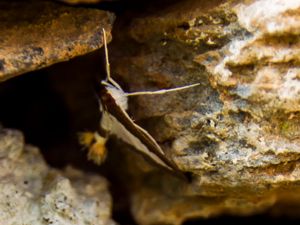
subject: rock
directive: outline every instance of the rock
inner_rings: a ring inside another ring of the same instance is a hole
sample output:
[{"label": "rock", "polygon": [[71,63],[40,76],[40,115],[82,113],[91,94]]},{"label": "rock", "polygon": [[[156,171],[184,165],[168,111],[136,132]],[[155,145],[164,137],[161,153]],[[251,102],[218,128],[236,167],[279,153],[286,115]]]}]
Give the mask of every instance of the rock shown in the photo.
[{"label": "rock", "polygon": [[[300,174],[299,101],[299,52],[300,1],[261,0],[247,1],[203,1],[192,0],[178,2],[134,19],[115,36],[111,49],[112,73],[129,91],[162,89],[200,82],[200,87],[180,92],[157,96],[141,96],[130,99],[130,112],[133,118],[150,132],[160,144],[166,153],[178,166],[182,170],[193,174],[192,184],[185,184],[170,177],[151,172],[136,177],[137,181],[136,186],[132,192],[132,211],[139,224],[180,224],[188,218],[197,217],[209,217],[227,213],[234,215],[251,215],[265,211],[275,205],[275,209],[288,202],[299,207],[298,203]],[[143,171],[143,166],[137,166],[132,171]]]},{"label": "rock", "polygon": [[0,187],[1,191],[0,196],[0,223],[9,225],[12,224],[18,225],[19,224],[54,224],[67,225],[76,224],[111,225],[115,224],[111,217],[112,200],[108,190],[108,182],[102,177],[84,173],[70,167],[62,171],[48,167],[36,147],[24,144],[24,139],[22,134],[18,130],[5,129],[1,128],[0,133]]},{"label": "rock", "polygon": [[0,25],[1,29],[0,34],[0,80],[2,81],[23,73],[39,69],[53,64],[58,62],[65,61],[77,56],[82,55],[100,48],[103,45],[102,40],[102,27],[108,32],[108,40],[111,39],[110,33],[114,17],[112,13],[95,9],[77,8],[66,6],[56,3],[45,1],[41,1],[21,2],[23,1],[9,2],[5,1],[0,3]]},{"label": "rock", "polygon": [[102,0],[58,0],[64,2],[68,4],[74,5],[79,4],[94,4],[104,1]]}]

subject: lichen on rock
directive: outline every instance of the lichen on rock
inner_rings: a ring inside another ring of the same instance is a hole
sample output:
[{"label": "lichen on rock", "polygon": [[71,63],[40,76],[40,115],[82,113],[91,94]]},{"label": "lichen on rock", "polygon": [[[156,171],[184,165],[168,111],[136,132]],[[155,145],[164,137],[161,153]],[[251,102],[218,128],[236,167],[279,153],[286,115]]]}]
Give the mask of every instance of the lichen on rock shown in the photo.
[{"label": "lichen on rock", "polygon": [[104,27],[108,34],[108,40],[111,39],[110,32],[114,18],[113,14],[102,10],[82,8],[78,7],[76,8],[48,1],[2,1],[0,4],[0,24],[1,28],[0,51],[0,81],[31,71],[46,67],[55,63],[68,60],[77,56],[83,55],[90,52],[98,49],[103,45],[102,40],[102,30]]},{"label": "lichen on rock", "polygon": [[0,223],[9,225],[28,224],[52,224],[67,225],[76,224],[111,225],[116,224],[111,218],[112,199],[108,191],[108,182],[102,177],[95,175],[85,174],[78,170],[69,167],[62,171],[51,168],[47,166],[40,153],[38,148],[25,144],[23,134],[16,130],[0,128],[0,152],[1,156],[0,161]]},{"label": "lichen on rock", "polygon": [[262,212],[288,199],[293,202],[288,192],[299,192],[297,186],[300,178],[299,167],[299,70],[299,19],[300,1],[273,1],[269,0],[237,1],[195,1],[191,0],[170,5],[157,12],[153,12],[133,19],[128,27],[129,33],[123,32],[121,37],[113,43],[118,52],[112,56],[113,74],[127,84],[130,91],[166,88],[197,82],[202,83],[199,87],[184,93],[170,94],[162,96],[143,96],[131,99],[130,106],[131,115],[150,132],[161,145],[166,153],[182,170],[193,174],[193,183],[188,185],[176,185],[178,190],[170,193],[173,187],[169,178],[158,181],[156,186],[149,187],[142,181],[137,192],[132,193],[132,209],[136,219],[141,224],[180,224],[189,217],[207,217],[227,213],[237,215],[249,215]]},{"label": "lichen on rock", "polygon": [[[225,140],[218,143],[220,151],[217,151],[218,160],[225,162],[224,152],[230,160],[227,164],[236,167],[226,171],[235,171],[239,174],[244,174],[240,178],[235,175],[235,180],[248,183],[249,187],[255,185],[263,189],[263,184],[272,184],[284,182],[290,180],[290,176],[298,176],[298,168],[296,162],[299,158],[299,144],[297,131],[299,104],[298,94],[299,90],[297,76],[298,72],[298,39],[296,35],[299,30],[300,22],[296,12],[300,9],[300,1],[276,1],[260,0],[248,4],[241,2],[233,7],[233,11],[237,14],[237,22],[243,32],[235,36],[225,45],[220,49],[206,52],[195,57],[196,61],[205,66],[210,74],[209,79],[212,85],[219,93],[224,106],[221,113],[227,112],[226,120],[239,116],[239,123],[231,123],[230,130],[225,136]],[[224,122],[218,121],[218,125],[214,129],[215,134],[224,130],[221,126]],[[282,174],[284,168],[289,168],[284,180]],[[278,169],[271,173],[267,168],[271,166]],[[263,179],[258,179],[258,175],[263,175]],[[221,167],[218,171],[224,170],[224,166]],[[291,162],[294,166],[290,167]]]}]

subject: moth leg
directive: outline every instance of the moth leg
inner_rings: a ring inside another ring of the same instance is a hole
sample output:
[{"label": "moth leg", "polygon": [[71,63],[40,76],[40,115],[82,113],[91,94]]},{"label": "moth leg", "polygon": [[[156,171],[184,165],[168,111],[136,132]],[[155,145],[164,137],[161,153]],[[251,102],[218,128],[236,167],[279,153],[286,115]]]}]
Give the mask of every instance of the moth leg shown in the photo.
[{"label": "moth leg", "polygon": [[127,96],[131,96],[144,95],[148,95],[163,94],[171,92],[179,91],[190,88],[200,85],[200,83],[195,83],[197,84],[193,84],[180,87],[173,88],[167,89],[163,89],[155,91],[144,91],[128,93],[123,93]]},{"label": "moth leg", "polygon": [[82,132],[78,134],[79,138],[79,142],[84,148],[88,149],[88,159],[93,161],[98,165],[102,164],[105,160],[107,155],[107,150],[105,145],[107,141],[107,138],[103,137],[97,132]]}]

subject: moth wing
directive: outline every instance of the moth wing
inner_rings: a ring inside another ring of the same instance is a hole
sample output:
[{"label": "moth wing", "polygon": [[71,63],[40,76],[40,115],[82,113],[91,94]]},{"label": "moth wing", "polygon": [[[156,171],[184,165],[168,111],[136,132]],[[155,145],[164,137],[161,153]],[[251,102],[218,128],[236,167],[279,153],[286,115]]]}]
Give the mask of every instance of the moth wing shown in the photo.
[{"label": "moth wing", "polygon": [[[170,170],[172,170],[172,168],[168,165],[159,157],[148,149],[145,144],[142,143],[141,140],[134,135],[120,122],[111,114],[107,111],[104,111],[102,115],[101,122],[101,124],[100,124],[102,128],[110,133],[115,135],[126,143],[131,145],[134,147],[143,154],[148,156],[158,164]],[[124,115],[129,119],[131,120],[125,111],[124,110]],[[132,120],[132,125],[136,126],[136,125]],[[159,147],[160,151],[162,152],[161,148]]]},{"label": "moth wing", "polygon": [[133,121],[122,107],[118,105],[114,97],[107,89],[104,85],[101,85],[98,94],[103,107],[102,116],[100,123],[101,128],[109,134],[114,134],[125,142],[135,147],[136,150],[141,153],[148,158],[152,159],[155,163],[172,172],[179,177],[186,179],[186,175],[181,171],[179,169],[176,164],[167,158],[161,148],[152,136],[145,130]]},{"label": "moth wing", "polygon": [[147,139],[148,139],[148,142],[152,144],[151,145],[155,146],[156,150],[161,154],[165,156],[165,154],[154,138],[144,129],[133,121],[127,113],[126,111],[123,111],[125,117],[130,121],[131,121],[132,125],[140,132],[140,135],[138,136],[142,136]]}]

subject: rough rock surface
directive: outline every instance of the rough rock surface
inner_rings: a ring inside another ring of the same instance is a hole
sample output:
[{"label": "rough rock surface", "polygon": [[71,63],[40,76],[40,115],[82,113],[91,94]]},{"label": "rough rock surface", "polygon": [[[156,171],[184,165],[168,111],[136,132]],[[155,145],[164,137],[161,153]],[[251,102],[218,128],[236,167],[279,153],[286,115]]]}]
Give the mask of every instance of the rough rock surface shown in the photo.
[{"label": "rough rock surface", "polygon": [[79,4],[95,4],[100,2],[104,0],[58,0],[64,2],[68,4],[74,5]]},{"label": "rough rock surface", "polygon": [[0,6],[0,25],[1,29],[0,34],[0,81],[5,80],[20,74],[48,66],[55,63],[68,60],[76,56],[82,55],[102,47],[102,27],[108,32],[108,40],[110,40],[110,33],[112,24],[114,20],[114,15],[108,12],[95,9],[69,7],[62,4],[45,1],[18,1],[14,2],[8,1],[1,1]]},{"label": "rough rock surface", "polygon": [[112,201],[109,193],[107,189],[108,184],[106,180],[100,176],[84,174],[72,168],[68,168],[64,171],[60,171],[49,168],[44,161],[37,148],[29,145],[25,145],[23,136],[19,131],[0,128],[0,224],[14,225],[33,224],[50,224],[69,225],[73,224],[110,225],[116,224],[111,219],[111,209]]},{"label": "rough rock surface", "polygon": [[113,73],[120,82],[127,84],[128,91],[149,90],[172,87],[201,82],[200,87],[176,93],[157,96],[139,96],[131,99],[130,109],[132,117],[151,132],[164,149],[167,155],[183,170],[193,174],[193,184],[185,184],[155,173],[152,185],[143,180],[132,193],[132,211],[139,224],[179,224],[190,217],[206,217],[227,213],[238,215],[249,215],[264,211],[272,206],[288,203],[296,205],[300,190],[298,186],[300,180],[299,97],[300,86],[299,75],[299,66],[300,0],[207,1],[190,0],[177,3],[132,20],[126,28],[128,32],[118,32],[111,48]]}]

